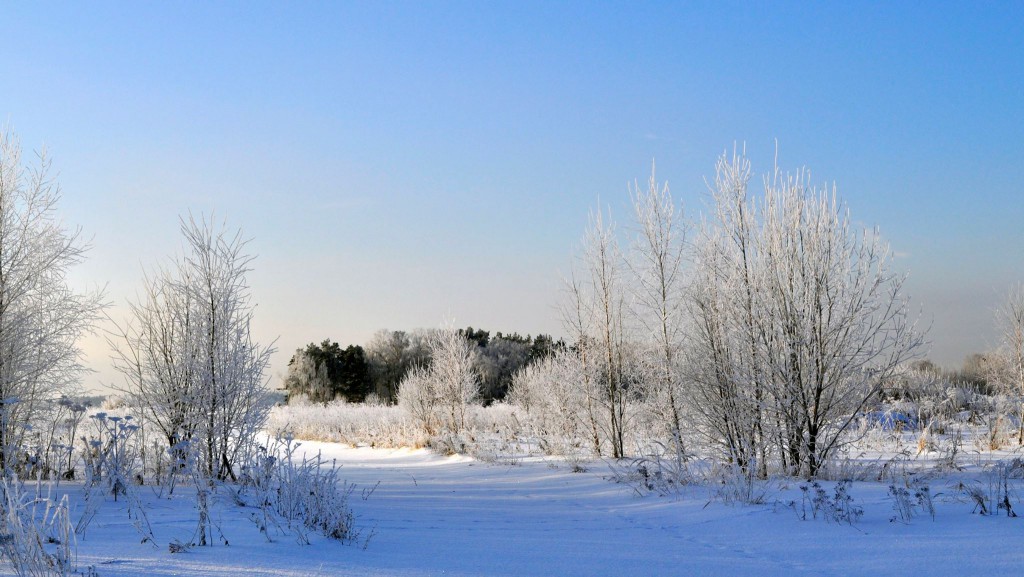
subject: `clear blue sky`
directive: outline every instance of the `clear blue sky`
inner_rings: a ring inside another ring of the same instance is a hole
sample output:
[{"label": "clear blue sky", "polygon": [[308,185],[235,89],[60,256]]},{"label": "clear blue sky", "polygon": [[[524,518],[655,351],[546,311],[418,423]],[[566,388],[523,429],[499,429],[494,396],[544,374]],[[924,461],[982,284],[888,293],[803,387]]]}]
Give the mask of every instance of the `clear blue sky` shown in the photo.
[{"label": "clear blue sky", "polygon": [[[932,358],[950,366],[994,344],[992,310],[1010,285],[1024,276],[1024,3],[744,3],[364,2],[358,3],[0,3],[0,113],[30,149],[49,147],[65,193],[62,214],[94,240],[90,261],[75,272],[75,283],[107,283],[115,318],[140,287],[142,271],[179,250],[177,215],[190,211],[216,214],[249,235],[258,258],[250,280],[258,308],[256,333],[264,341],[280,336],[274,370],[281,371],[294,348],[325,338],[361,344],[377,329],[434,326],[451,316],[457,324],[524,333],[561,332],[555,309],[562,275],[598,196],[626,220],[626,182],[647,177],[651,159],[693,216],[700,211],[715,158],[735,141],[746,142],[756,170],[768,171],[778,138],[782,167],[809,166],[817,179],[835,181],[856,220],[881,229],[911,276],[908,288],[931,325]],[[94,337],[85,348],[99,371],[92,384],[110,382],[103,340]]]}]

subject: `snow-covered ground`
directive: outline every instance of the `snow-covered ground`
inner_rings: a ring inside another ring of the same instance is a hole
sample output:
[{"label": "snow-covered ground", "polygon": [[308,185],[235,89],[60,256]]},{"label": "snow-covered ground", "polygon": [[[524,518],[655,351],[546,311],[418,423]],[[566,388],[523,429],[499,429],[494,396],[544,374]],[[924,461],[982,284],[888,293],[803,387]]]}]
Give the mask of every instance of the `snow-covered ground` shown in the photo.
[{"label": "snow-covered ground", "polygon": [[[1014,575],[1024,569],[1024,518],[972,514],[973,504],[963,499],[956,485],[977,471],[927,479],[936,503],[936,520],[921,514],[907,523],[890,521],[894,514],[885,482],[854,482],[850,492],[865,514],[855,526],[817,520],[802,521],[788,502],[801,500],[799,481],[775,486],[764,505],[728,505],[708,498],[706,488],[685,488],[677,495],[639,497],[630,485],[609,482],[610,469],[601,462],[591,463],[585,473],[573,473],[563,461],[526,460],[516,465],[489,464],[463,457],[442,457],[424,450],[353,448],[331,443],[305,442],[301,450],[319,451],[343,464],[342,477],[358,485],[351,499],[365,536],[372,534],[366,549],[315,537],[311,545],[297,545],[293,537],[278,535],[269,544],[243,509],[224,506],[213,515],[228,543],[171,554],[166,546],[171,540],[190,540],[197,518],[186,488],[173,499],[161,499],[147,487],[140,488],[159,547],[140,542],[122,502],[106,501],[79,545],[79,567],[93,566],[99,575],[375,575],[414,576],[441,575],[894,575]],[[377,486],[370,497],[362,500],[363,490]]]}]

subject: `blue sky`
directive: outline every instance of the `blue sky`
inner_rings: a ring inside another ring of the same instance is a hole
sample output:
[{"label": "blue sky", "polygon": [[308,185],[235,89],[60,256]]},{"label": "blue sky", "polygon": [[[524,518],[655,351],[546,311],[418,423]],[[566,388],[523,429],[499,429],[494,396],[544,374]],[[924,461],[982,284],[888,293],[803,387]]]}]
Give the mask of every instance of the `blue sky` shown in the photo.
[{"label": "blue sky", "polygon": [[[116,319],[141,285],[141,272],[179,250],[177,215],[211,212],[246,231],[258,256],[251,279],[261,340],[279,339],[274,371],[282,371],[290,352],[310,341],[364,342],[376,329],[436,326],[445,318],[493,330],[561,333],[556,313],[560,280],[598,196],[625,222],[628,181],[646,178],[652,158],[692,216],[700,212],[717,154],[744,141],[757,171],[769,171],[777,138],[782,167],[808,166],[817,180],[835,182],[857,221],[879,228],[911,275],[908,287],[931,329],[932,358],[949,365],[995,344],[991,313],[1011,284],[1024,278],[1024,8],[1022,3],[625,3],[479,2],[155,3],[6,3],[0,6],[0,113],[31,150],[47,145],[64,186],[63,217],[92,237],[91,259],[75,273],[75,282],[107,285]],[[102,338],[86,343],[98,384],[111,381]]]}]

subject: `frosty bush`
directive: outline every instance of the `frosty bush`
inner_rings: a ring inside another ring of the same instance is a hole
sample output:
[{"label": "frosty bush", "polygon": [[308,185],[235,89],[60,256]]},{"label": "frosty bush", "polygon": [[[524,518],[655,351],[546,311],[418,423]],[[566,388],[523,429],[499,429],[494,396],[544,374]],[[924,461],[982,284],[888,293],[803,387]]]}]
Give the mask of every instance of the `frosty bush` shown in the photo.
[{"label": "frosty bush", "polygon": [[254,520],[268,540],[272,540],[272,530],[282,531],[287,526],[301,543],[309,544],[308,530],[312,530],[333,539],[350,543],[360,538],[348,500],[355,487],[340,481],[337,462],[325,463],[319,452],[311,457],[297,452],[301,444],[288,435],[274,438],[268,447],[261,447],[257,457],[251,465],[245,467],[243,474],[243,486],[238,496],[241,503],[254,505],[259,511]]},{"label": "frosty bush", "polygon": [[40,484],[36,484],[35,493],[26,491],[24,482],[5,475],[0,481],[0,550],[3,560],[11,564],[16,574],[20,576],[65,576],[73,573],[75,561],[75,542],[69,515],[67,497],[56,500],[49,494],[43,497]]},{"label": "frosty bush", "polygon": [[772,490],[771,481],[758,479],[754,472],[754,469],[742,467],[736,464],[716,464],[707,472],[705,482],[714,488],[714,497],[727,504],[764,504]]},{"label": "frosty bush", "polygon": [[325,405],[291,405],[274,407],[269,414],[266,429],[272,436],[282,436],[289,433],[300,439],[345,443],[353,446],[362,445],[374,447],[424,447],[428,442],[428,437],[421,427],[417,425],[406,411],[396,406],[354,404],[343,401],[335,401]]},{"label": "frosty bush", "polygon": [[524,424],[525,432],[536,436],[542,450],[550,454],[572,455],[578,453],[581,446],[589,446],[595,454],[599,454],[601,442],[598,421],[600,416],[587,393],[590,381],[584,373],[586,369],[579,356],[574,351],[560,351],[555,354],[522,369],[514,376],[508,399],[510,403],[520,408],[525,416]]},{"label": "frosty bush", "polygon": [[399,406],[420,429],[427,436],[435,434],[439,428],[438,415],[440,402],[436,390],[431,386],[429,371],[422,367],[415,367],[408,372],[399,385],[397,402]]},{"label": "frosty bush", "polygon": [[863,508],[856,504],[849,492],[852,482],[848,480],[835,483],[832,496],[828,493],[818,481],[800,485],[802,496],[800,513],[803,520],[807,520],[808,512],[813,519],[823,518],[828,521],[853,525],[857,523],[864,514]]},{"label": "frosty bush", "polygon": [[1024,463],[1019,459],[1015,459],[1009,462],[999,462],[987,468],[981,480],[970,483],[960,483],[959,488],[975,506],[974,511],[982,515],[997,515],[1004,511],[1008,517],[1017,517],[1017,513],[1013,509],[1013,500],[1019,500],[1011,486],[1009,480],[1024,473]]},{"label": "frosty bush", "polygon": [[613,480],[632,486],[635,492],[640,495],[651,493],[663,496],[678,493],[682,487],[696,482],[685,462],[681,457],[680,444],[674,444],[670,447],[664,445],[659,442],[660,452],[654,453],[650,456],[632,459],[627,465],[621,467],[612,465],[613,475]]},{"label": "frosty bush", "polygon": [[935,511],[932,494],[929,486],[919,479],[913,478],[906,478],[902,484],[895,482],[889,485],[888,494],[893,502],[892,506],[895,514],[889,521],[909,523],[911,519],[921,513],[926,514],[934,521],[935,517]]}]

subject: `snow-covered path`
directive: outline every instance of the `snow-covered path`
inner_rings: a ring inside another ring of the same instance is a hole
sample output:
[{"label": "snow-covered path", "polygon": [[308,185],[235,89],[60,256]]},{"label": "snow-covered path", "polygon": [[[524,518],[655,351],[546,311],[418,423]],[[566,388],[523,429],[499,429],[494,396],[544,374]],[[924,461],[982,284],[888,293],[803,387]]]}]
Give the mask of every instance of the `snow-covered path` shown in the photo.
[{"label": "snow-covered path", "polygon": [[[380,451],[323,445],[325,453],[334,452],[344,466],[344,477],[365,486],[382,481],[370,500],[354,503],[364,522],[378,530],[367,551],[351,556],[353,574],[410,575],[666,575],[903,575],[909,569],[931,575],[999,574],[1024,569],[1024,555],[1021,551],[1024,521],[971,515],[969,506],[953,503],[941,505],[939,520],[917,519],[910,525],[889,522],[892,512],[883,486],[871,483],[854,484],[853,494],[867,511],[857,528],[818,521],[801,521],[785,506],[728,506],[698,497],[675,499],[635,496],[629,487],[608,482],[600,463],[590,473],[573,473],[563,464],[557,469],[540,462],[508,467],[486,464],[459,457],[444,458],[422,451]],[[795,486],[777,496],[792,495]]]},{"label": "snow-covered path", "polygon": [[[953,500],[952,478],[929,480],[937,499],[938,519],[916,518],[909,524],[889,522],[893,512],[883,484],[855,483],[850,492],[866,512],[856,527],[816,520],[802,521],[786,505],[732,506],[710,502],[696,490],[677,499],[635,496],[629,487],[604,480],[609,471],[597,462],[586,473],[572,473],[564,463],[527,462],[513,467],[488,464],[461,457],[440,457],[426,451],[355,449],[334,444],[306,442],[300,451],[319,451],[342,464],[342,477],[357,484],[351,500],[362,530],[375,532],[366,550],[321,538],[303,547],[283,536],[268,544],[242,510],[228,510],[218,521],[232,545],[195,548],[179,555],[138,543],[137,535],[115,505],[105,505],[86,539],[80,542],[80,565],[95,565],[100,575],[306,576],[311,575],[395,576],[531,576],[838,575],[1012,575],[1024,571],[1024,519],[973,515],[969,504]],[[171,505],[167,500],[152,499],[150,514],[158,540],[187,539],[196,515],[187,502]],[[800,495],[795,483],[778,489],[770,499],[783,503]],[[375,491],[364,501],[360,494],[378,483]]]},{"label": "snow-covered path", "polygon": [[[692,536],[683,538],[679,506],[667,510],[659,499],[641,500],[631,497],[627,488],[607,482],[594,474],[573,474],[563,465],[559,470],[535,463],[512,467],[484,464],[457,457],[441,458],[422,452],[410,453],[402,451],[375,459],[369,454],[345,463],[344,476],[365,486],[384,479],[369,501],[357,503],[363,522],[376,526],[377,532],[366,555],[367,565],[389,575],[664,575],[707,574],[719,566],[722,574],[763,570],[778,564],[743,551],[730,551]],[[778,565],[779,571],[793,569],[787,565]]]}]

